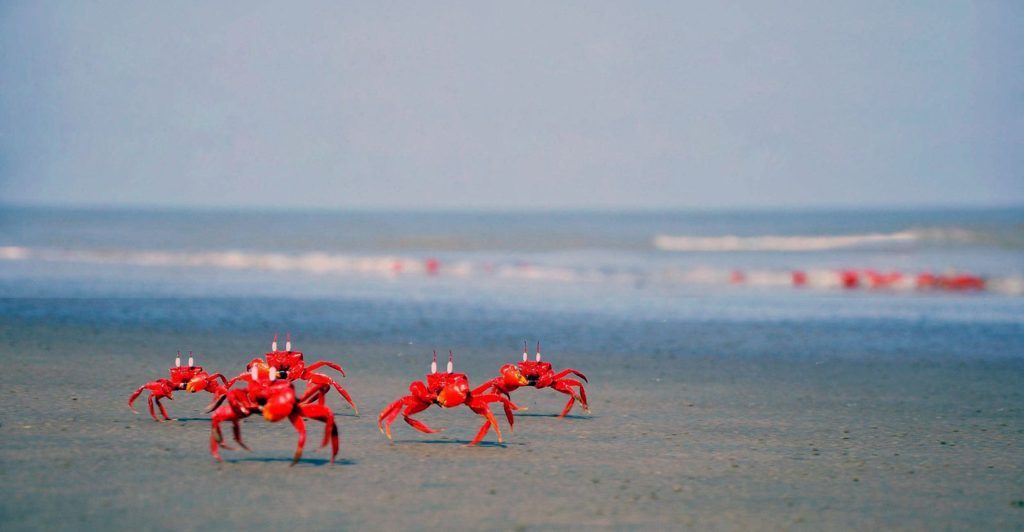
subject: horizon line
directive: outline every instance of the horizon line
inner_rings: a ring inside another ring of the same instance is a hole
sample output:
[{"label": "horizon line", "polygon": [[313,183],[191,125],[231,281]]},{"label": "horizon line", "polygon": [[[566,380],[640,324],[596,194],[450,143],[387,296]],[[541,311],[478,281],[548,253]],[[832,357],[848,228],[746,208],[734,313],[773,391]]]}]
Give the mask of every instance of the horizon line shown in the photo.
[{"label": "horizon line", "polygon": [[4,201],[0,200],[0,207],[5,209],[87,211],[253,213],[293,212],[303,211],[316,214],[345,213],[395,213],[421,214],[444,213],[486,214],[542,213],[547,214],[566,213],[648,214],[667,213],[758,213],[801,212],[863,212],[884,211],[891,212],[1007,210],[1024,209],[1024,202],[1011,202],[995,204],[960,203],[910,204],[880,204],[862,205],[844,204],[790,205],[781,204],[773,205],[647,206],[562,206],[540,207],[533,205],[521,207],[483,207],[461,206],[421,207],[397,206],[345,206],[203,205],[140,203],[127,204],[111,203],[59,203]]}]

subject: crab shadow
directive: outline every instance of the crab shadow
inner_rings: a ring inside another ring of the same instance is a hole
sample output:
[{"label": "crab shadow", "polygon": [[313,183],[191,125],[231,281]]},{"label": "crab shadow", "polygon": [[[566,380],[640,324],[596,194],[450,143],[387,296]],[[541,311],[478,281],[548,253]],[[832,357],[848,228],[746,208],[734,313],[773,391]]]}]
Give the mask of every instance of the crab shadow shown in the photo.
[{"label": "crab shadow", "polygon": [[[204,422],[208,423],[211,422],[211,417],[179,417],[177,418],[173,418],[169,421],[163,421],[166,422],[180,422],[185,423]],[[357,418],[362,417],[352,412],[334,412],[334,418]]]},{"label": "crab shadow", "polygon": [[[467,446],[472,440],[452,439],[408,440],[396,440],[393,442],[397,444],[410,445],[420,444],[425,445],[458,445]],[[487,448],[505,448],[511,445],[525,445],[524,443],[510,442],[499,443],[495,441],[482,441],[474,447]]]},{"label": "crab shadow", "polygon": [[[551,413],[542,413],[524,412],[520,413],[518,412],[513,415],[517,418],[520,417],[553,418],[560,418],[559,414]],[[563,418],[568,419],[579,420],[592,419],[594,415],[588,415],[568,414]]]},{"label": "crab shadow", "polygon": [[[291,464],[292,459],[287,457],[243,457],[239,458],[225,458],[225,463],[272,463],[285,462]],[[309,465],[319,467],[330,465],[330,460],[326,458],[308,458],[304,457],[295,465]],[[335,459],[334,465],[354,465],[358,463],[356,460],[345,458]]]}]

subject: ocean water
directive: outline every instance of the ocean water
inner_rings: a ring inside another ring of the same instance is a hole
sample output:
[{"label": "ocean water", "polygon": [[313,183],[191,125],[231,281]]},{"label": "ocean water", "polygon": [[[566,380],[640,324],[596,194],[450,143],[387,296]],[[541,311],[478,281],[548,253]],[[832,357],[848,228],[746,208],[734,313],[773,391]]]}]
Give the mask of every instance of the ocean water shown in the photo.
[{"label": "ocean water", "polygon": [[[828,347],[832,341],[848,352],[936,352],[954,355],[1020,356],[1024,337],[1024,297],[1020,297],[1024,267],[1024,209],[841,212],[662,212],[640,213],[558,212],[461,213],[160,211],[9,208],[0,211],[0,312],[9,319],[41,319],[107,325],[225,328],[259,331],[283,327],[326,335],[355,335],[368,340],[394,337],[396,329],[414,330],[416,338],[432,338],[430,328],[444,322],[437,340],[468,342],[510,342],[525,335],[554,337],[594,351],[645,349],[656,352],[798,353]],[[919,289],[909,280],[923,272],[941,274],[965,273],[985,279],[986,290]],[[901,272],[906,282],[877,287],[842,288],[837,271]],[[794,287],[793,271],[807,272],[813,282]]]}]

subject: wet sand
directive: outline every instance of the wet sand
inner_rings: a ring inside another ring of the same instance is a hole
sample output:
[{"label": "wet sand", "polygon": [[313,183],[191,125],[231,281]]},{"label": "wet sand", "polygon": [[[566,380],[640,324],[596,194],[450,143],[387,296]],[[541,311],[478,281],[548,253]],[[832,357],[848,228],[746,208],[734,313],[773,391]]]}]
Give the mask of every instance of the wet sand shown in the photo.
[{"label": "wet sand", "polygon": [[208,452],[209,423],[202,410],[210,395],[178,393],[167,405],[176,422],[154,423],[146,413],[144,395],[137,416],[125,406],[129,394],[144,381],[165,376],[176,349],[202,349],[201,365],[227,373],[238,372],[266,339],[209,325],[195,330],[120,324],[108,326],[20,313],[0,316],[0,482],[0,515],[5,529],[134,528],[188,530],[212,528],[394,529],[707,528],[738,529],[1019,529],[1024,527],[1024,364],[1019,352],[970,358],[863,356],[750,357],[726,352],[686,353],[643,350],[621,356],[589,346],[582,351],[563,344],[549,359],[558,366],[573,366],[587,373],[593,414],[557,418],[565,397],[550,390],[521,389],[512,398],[527,408],[500,447],[492,434],[477,448],[464,447],[481,423],[468,409],[428,410],[418,417],[445,433],[424,435],[397,421],[392,445],[376,429],[376,414],[425,372],[431,347],[457,349],[457,368],[478,383],[516,355],[507,345],[408,345],[405,341],[339,336],[303,339],[300,346],[310,360],[331,359],[341,362],[350,376],[342,381],[363,411],[357,418],[333,391],[329,400],[342,430],[338,463],[328,464],[326,450],[315,451],[320,426],[314,422],[303,461],[288,467],[296,436],[290,425],[251,418],[241,429],[253,452],[225,451],[225,464],[214,463]]}]

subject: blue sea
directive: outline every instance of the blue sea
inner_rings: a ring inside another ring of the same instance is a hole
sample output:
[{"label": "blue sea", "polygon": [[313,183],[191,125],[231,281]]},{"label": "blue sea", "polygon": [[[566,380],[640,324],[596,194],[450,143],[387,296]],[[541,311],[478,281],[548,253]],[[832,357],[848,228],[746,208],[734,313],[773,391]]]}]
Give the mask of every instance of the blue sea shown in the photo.
[{"label": "blue sea", "polygon": [[[331,335],[354,335],[370,341],[410,329],[417,338],[433,335],[448,341],[508,343],[527,335],[559,338],[579,349],[724,352],[759,354],[821,351],[835,338],[839,352],[937,352],[958,355],[1019,356],[1024,334],[1024,209],[755,212],[351,212],[77,209],[7,207],[0,211],[0,291],[5,319],[36,319],[110,325],[222,328],[259,331],[282,326]],[[922,290],[910,282],[879,287],[842,288],[835,280],[838,271],[901,272],[908,280],[919,273],[968,274],[986,279],[986,290]],[[790,281],[794,271],[806,272],[814,282],[795,287]],[[792,338],[780,338],[778,331],[797,331]]]}]

